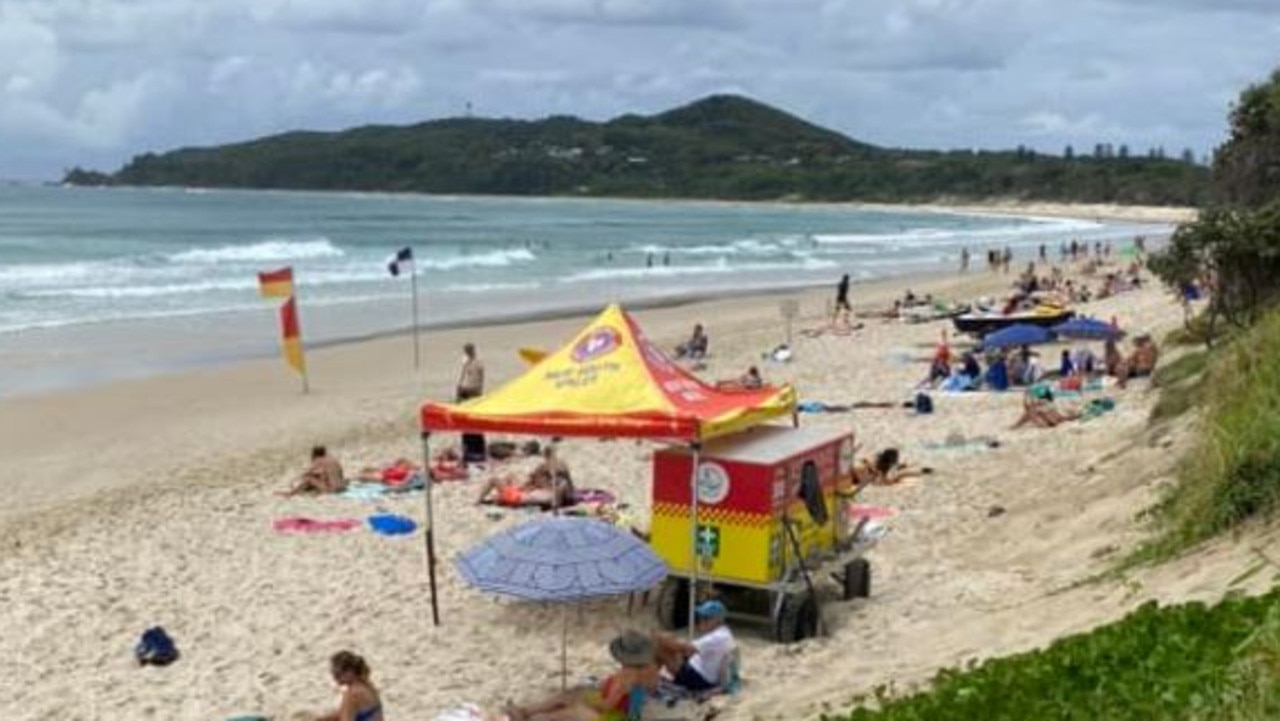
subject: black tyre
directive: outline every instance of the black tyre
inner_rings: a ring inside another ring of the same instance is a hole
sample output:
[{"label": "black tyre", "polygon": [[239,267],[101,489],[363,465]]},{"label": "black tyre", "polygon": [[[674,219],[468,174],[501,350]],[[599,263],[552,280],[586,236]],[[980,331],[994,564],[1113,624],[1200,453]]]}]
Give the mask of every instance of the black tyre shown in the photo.
[{"label": "black tyre", "polygon": [[847,601],[859,598],[866,598],[870,596],[871,590],[871,564],[865,559],[859,558],[850,561],[844,566],[843,587],[843,599]]},{"label": "black tyre", "polygon": [[683,579],[669,578],[664,580],[659,590],[656,608],[659,625],[666,630],[678,630],[687,627],[689,610],[689,582]]},{"label": "black tyre", "polygon": [[789,595],[784,599],[775,630],[775,637],[778,642],[786,644],[792,643],[816,636],[818,631],[818,607],[817,600],[812,594],[806,593],[801,595]]}]

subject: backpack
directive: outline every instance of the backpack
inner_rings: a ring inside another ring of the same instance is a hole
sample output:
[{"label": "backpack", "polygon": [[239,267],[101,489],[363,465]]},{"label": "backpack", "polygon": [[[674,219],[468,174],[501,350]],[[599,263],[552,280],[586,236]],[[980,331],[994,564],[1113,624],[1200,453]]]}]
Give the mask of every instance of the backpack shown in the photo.
[{"label": "backpack", "polygon": [[931,397],[927,394],[922,392],[916,394],[914,406],[917,414],[931,414],[933,411],[933,403]]},{"label": "backpack", "polygon": [[135,656],[141,665],[149,665],[166,666],[178,659],[179,653],[173,640],[162,627],[154,627],[145,631],[135,648]]}]

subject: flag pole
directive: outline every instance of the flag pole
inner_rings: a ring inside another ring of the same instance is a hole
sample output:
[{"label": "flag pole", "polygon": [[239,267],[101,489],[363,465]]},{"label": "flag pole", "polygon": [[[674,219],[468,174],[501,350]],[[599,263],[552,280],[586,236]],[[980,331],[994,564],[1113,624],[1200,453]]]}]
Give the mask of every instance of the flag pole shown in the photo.
[{"label": "flag pole", "polygon": [[440,622],[437,593],[435,548],[434,547],[434,518],[432,496],[434,481],[431,465],[429,434],[425,431],[421,434],[424,460],[423,470],[425,485],[424,501],[425,505],[425,525],[424,542],[425,562],[431,597],[431,605],[433,625],[439,628]]},{"label": "flag pole", "polygon": [[298,332],[298,337],[297,341],[299,345],[300,355],[302,359],[301,379],[302,387],[302,391],[304,395],[309,394],[309,387],[308,370],[306,362],[306,357],[305,344],[303,340],[300,305],[298,294],[299,283],[295,281],[293,284],[293,291],[294,309]]},{"label": "flag pole", "polygon": [[419,319],[419,302],[418,297],[416,263],[411,268],[412,321],[413,329],[414,359],[414,367],[415,371],[420,370],[420,342]]}]

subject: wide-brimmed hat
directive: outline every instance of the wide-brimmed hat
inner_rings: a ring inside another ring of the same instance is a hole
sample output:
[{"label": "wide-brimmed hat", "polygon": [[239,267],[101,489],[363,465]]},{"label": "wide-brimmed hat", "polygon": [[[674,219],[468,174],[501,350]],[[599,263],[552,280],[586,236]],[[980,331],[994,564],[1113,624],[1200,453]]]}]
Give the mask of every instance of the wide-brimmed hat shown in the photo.
[{"label": "wide-brimmed hat", "polygon": [[645,666],[655,663],[655,647],[649,636],[635,631],[628,631],[609,642],[609,649],[610,653],[614,659],[624,666]]}]

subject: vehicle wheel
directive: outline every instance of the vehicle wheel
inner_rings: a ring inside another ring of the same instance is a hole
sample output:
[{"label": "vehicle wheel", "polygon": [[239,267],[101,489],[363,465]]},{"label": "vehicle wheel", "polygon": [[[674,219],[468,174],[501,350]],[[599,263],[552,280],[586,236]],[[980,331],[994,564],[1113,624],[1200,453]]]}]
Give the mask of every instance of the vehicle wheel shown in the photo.
[{"label": "vehicle wheel", "polygon": [[816,636],[818,628],[818,609],[817,600],[812,594],[806,593],[802,595],[788,595],[784,599],[775,630],[775,637],[778,642],[789,644]]},{"label": "vehicle wheel", "polygon": [[871,567],[869,561],[861,557],[847,562],[844,568],[843,587],[843,599],[847,601],[857,598],[866,598],[870,596],[871,588]]},{"label": "vehicle wheel", "polygon": [[666,630],[678,630],[684,628],[688,625],[689,601],[689,583],[686,579],[668,578],[663,581],[659,590],[656,608],[659,625]]}]

